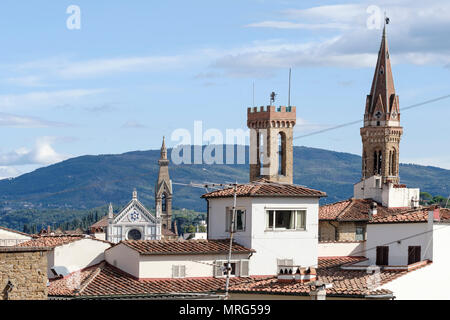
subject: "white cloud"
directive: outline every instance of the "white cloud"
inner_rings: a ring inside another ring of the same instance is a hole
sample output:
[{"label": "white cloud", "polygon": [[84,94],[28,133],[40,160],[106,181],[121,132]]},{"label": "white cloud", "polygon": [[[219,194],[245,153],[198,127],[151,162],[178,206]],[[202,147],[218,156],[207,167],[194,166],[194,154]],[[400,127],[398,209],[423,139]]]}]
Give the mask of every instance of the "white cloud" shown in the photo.
[{"label": "white cloud", "polygon": [[29,87],[42,87],[47,85],[42,82],[42,81],[41,77],[37,76],[30,75],[26,76],[23,76],[7,78],[4,82],[10,84],[18,86]]},{"label": "white cloud", "polygon": [[257,23],[252,23],[245,26],[246,27],[264,28],[287,29],[305,29],[309,30],[328,29],[347,29],[351,27],[347,24],[333,23],[311,24],[304,23],[300,23],[285,21],[264,21]]},{"label": "white cloud", "polygon": [[386,9],[391,22],[388,28],[388,37],[393,63],[406,63],[420,65],[448,66],[450,62],[450,41],[444,41],[450,37],[450,2],[441,0],[430,2],[411,0],[392,2],[374,0],[361,4],[347,4],[315,7],[301,10],[292,9],[281,12],[281,20],[254,22],[245,26],[250,27],[281,29],[304,29],[316,32],[327,31],[315,37],[315,41],[270,40],[252,43],[244,47],[228,50],[212,64],[213,67],[224,70],[227,75],[239,77],[271,76],[274,69],[291,67],[324,66],[353,67],[374,67],[381,37],[381,30],[367,28],[367,22],[371,13],[366,12],[369,6],[375,5],[380,8],[380,22],[382,22],[382,12]]},{"label": "white cloud", "polygon": [[0,109],[17,108],[28,108],[61,105],[77,100],[84,97],[97,94],[106,91],[103,89],[75,89],[71,90],[51,91],[38,91],[21,94],[0,95]]},{"label": "white cloud", "polygon": [[34,117],[21,116],[12,114],[4,113],[0,113],[0,127],[5,127],[28,128],[33,128],[56,127],[63,127],[70,126],[69,124],[58,122],[49,121]]},{"label": "white cloud", "polygon": [[52,145],[56,139],[55,137],[41,137],[36,140],[35,146],[31,149],[24,148],[20,148],[14,151],[7,153],[0,154],[0,166],[34,165],[48,165],[62,161],[69,157],[58,153],[54,149]]},{"label": "white cloud", "polygon": [[22,173],[17,168],[5,166],[0,166],[0,180],[10,178],[16,177],[20,175]]}]

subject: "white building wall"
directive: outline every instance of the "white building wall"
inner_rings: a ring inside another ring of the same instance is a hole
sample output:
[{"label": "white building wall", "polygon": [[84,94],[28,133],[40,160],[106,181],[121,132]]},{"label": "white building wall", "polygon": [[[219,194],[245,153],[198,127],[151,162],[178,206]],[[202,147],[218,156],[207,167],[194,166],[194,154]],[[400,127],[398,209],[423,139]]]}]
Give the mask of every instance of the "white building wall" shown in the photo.
[{"label": "white building wall", "polygon": [[389,265],[400,266],[408,265],[408,246],[421,246],[421,260],[433,260],[433,241],[432,232],[429,231],[433,224],[423,223],[392,223],[390,224],[367,224],[367,230],[366,257],[369,258],[369,264],[376,264],[376,247],[387,245],[389,246]]},{"label": "white building wall", "polygon": [[392,184],[383,184],[381,176],[373,176],[368,178],[367,178],[354,185],[354,198],[359,199],[372,199],[386,207],[411,207],[415,202],[417,205],[420,195],[420,189],[416,188],[394,188]]},{"label": "white building wall", "polygon": [[450,242],[450,224],[434,224],[433,229],[433,263],[425,267],[408,273],[380,287],[393,291],[396,299],[401,300],[449,300],[448,288],[450,287],[450,273],[447,271],[450,264],[450,255],[448,245]]},{"label": "white building wall", "polygon": [[139,279],[139,253],[136,251],[123,244],[119,244],[105,251],[105,260],[110,264]]},{"label": "white building wall", "polygon": [[[54,266],[65,266],[71,273],[99,263],[105,259],[104,251],[112,246],[107,243],[90,239],[82,239],[60,246],[56,247],[48,254],[52,256],[49,260],[49,269]],[[53,273],[49,270],[48,277],[53,278],[54,277]]]},{"label": "white building wall", "polygon": [[348,256],[366,256],[366,241],[359,241],[357,242],[319,242],[318,247],[318,257],[327,257]]},{"label": "white building wall", "polygon": [[[294,265],[299,265],[305,267],[317,267],[318,259],[318,211],[319,209],[318,198],[277,198],[253,198],[252,214],[253,212],[251,243],[251,248],[256,250],[250,260],[250,275],[277,275],[277,259],[293,259]],[[283,209],[306,210],[306,231],[295,230],[273,231],[266,231],[266,210],[272,210],[275,209]]]},{"label": "white building wall", "polygon": [[7,230],[0,228],[0,246],[14,246],[22,242],[24,242],[32,239],[32,237],[31,236],[27,236],[22,234]]},{"label": "white building wall", "polygon": [[[252,198],[237,198],[237,208],[246,208],[246,228],[244,232],[237,232],[235,236],[236,242],[257,251],[250,257],[250,275],[277,275],[277,259],[294,259],[294,264],[306,267],[317,266],[318,248],[318,198],[306,198],[254,197]],[[306,231],[291,230],[277,231],[266,231],[266,210],[284,209],[307,210],[306,223]],[[214,239],[229,238],[229,234],[226,230],[225,208],[233,206],[233,198],[210,199],[209,218],[208,224],[209,228],[208,239]]]},{"label": "white building wall", "polygon": [[[228,260],[228,254],[223,254],[221,255],[143,255],[140,257],[139,268],[139,278],[172,278],[172,267],[180,265],[185,267],[186,277],[214,277],[214,264],[216,260]],[[238,261],[242,259],[248,259],[248,254],[232,254],[232,261]],[[237,276],[239,276],[239,270],[237,270]]]}]

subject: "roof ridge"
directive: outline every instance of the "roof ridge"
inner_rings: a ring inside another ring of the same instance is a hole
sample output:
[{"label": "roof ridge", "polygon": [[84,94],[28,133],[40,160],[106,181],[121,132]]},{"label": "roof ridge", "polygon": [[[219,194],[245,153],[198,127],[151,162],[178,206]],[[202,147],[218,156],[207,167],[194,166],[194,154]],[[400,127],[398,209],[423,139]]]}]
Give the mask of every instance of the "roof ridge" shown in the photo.
[{"label": "roof ridge", "polygon": [[80,295],[85,288],[91,283],[104,268],[106,263],[104,259],[103,261],[99,263],[94,272],[85,279],[83,281],[80,285],[80,288],[75,290],[74,294],[76,295]]},{"label": "roof ridge", "polygon": [[350,208],[355,202],[354,200],[356,199],[352,198],[348,200],[349,202],[345,208],[341,211],[336,218],[336,220],[338,219],[347,212]]}]

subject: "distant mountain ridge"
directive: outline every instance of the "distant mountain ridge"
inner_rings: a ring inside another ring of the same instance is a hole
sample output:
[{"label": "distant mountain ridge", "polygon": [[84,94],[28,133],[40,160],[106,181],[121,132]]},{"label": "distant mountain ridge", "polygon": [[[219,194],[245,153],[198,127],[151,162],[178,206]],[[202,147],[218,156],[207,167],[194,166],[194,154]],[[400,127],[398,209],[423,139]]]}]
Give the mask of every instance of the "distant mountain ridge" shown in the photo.
[{"label": "distant mountain ridge", "polygon": [[[34,212],[32,216],[36,218],[41,210],[55,210],[51,218],[64,222],[66,212],[101,207],[111,202],[117,205],[122,205],[130,201],[133,188],[137,188],[140,200],[149,208],[154,208],[154,189],[158,171],[159,149],[148,151],[137,151],[114,155],[83,156],[74,158],[31,172],[10,180],[0,180],[0,225],[18,226],[28,220],[27,211]],[[313,148],[295,146],[294,151],[294,183],[324,191],[328,194],[328,198],[322,199],[321,203],[330,203],[351,197],[353,193],[353,184],[360,180],[361,173],[361,157],[357,155]],[[205,165],[170,165],[170,173],[172,181],[181,183],[200,182],[248,182],[249,177],[248,154],[248,147],[246,147],[246,163],[233,165],[223,164]],[[446,196],[450,193],[450,170],[434,167],[409,164],[400,164],[401,182],[411,187],[417,187],[434,195],[438,194]],[[186,208],[206,212],[206,201],[200,198],[204,190],[175,184],[173,205],[177,208]],[[226,157],[226,148],[224,148],[224,160]],[[17,219],[18,209],[21,213]]]}]

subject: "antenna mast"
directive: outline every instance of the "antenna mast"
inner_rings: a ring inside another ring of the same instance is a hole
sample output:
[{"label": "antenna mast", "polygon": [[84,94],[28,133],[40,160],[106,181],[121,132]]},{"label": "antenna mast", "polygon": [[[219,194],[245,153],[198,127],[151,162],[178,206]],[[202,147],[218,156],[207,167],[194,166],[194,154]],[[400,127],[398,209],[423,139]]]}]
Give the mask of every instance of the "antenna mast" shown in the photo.
[{"label": "antenna mast", "polygon": [[292,106],[291,105],[290,101],[291,95],[291,68],[289,68],[289,82],[288,97],[288,107]]}]

